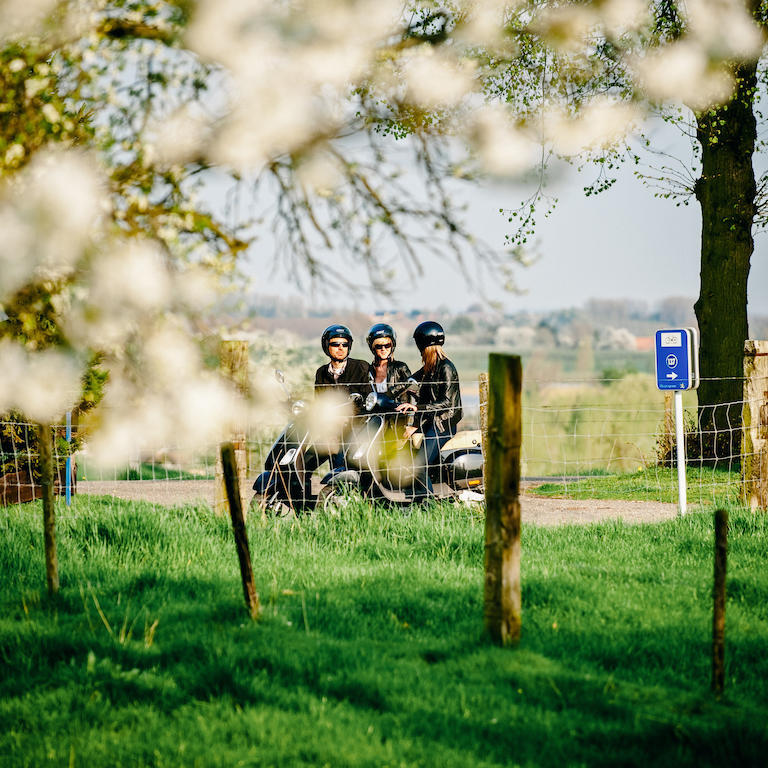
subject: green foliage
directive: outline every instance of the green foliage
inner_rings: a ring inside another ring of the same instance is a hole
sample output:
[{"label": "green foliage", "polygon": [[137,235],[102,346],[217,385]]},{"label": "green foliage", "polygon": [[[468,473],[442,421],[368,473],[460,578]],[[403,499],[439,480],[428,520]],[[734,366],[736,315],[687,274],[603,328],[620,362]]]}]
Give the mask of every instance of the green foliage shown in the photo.
[{"label": "green foliage", "polygon": [[665,765],[761,765],[768,745],[765,729],[768,671],[768,578],[763,564],[768,535],[767,519],[734,509],[730,516],[726,697],[719,703],[710,694],[712,520],[704,513],[657,525],[523,526],[523,634],[520,648],[503,650],[489,645],[482,635],[482,516],[462,508],[438,506],[407,515],[354,505],[334,517],[313,517],[298,522],[251,519],[248,524],[256,581],[265,612],[259,624],[246,618],[229,523],[200,508],[167,509],[112,500],[77,497],[72,508],[57,508],[62,591],[53,602],[45,596],[40,510],[11,508],[0,522],[0,722],[0,751],[4,765],[342,765],[346,766]]},{"label": "green foliage", "polygon": [[[10,473],[29,473],[33,481],[38,481],[40,477],[39,452],[39,426],[25,420],[22,414],[12,412],[0,415],[0,477]],[[65,477],[64,469],[67,457],[76,452],[82,446],[82,437],[73,434],[71,442],[66,441],[65,428],[60,427],[54,430],[53,458],[54,474],[58,471],[60,477]]]}]

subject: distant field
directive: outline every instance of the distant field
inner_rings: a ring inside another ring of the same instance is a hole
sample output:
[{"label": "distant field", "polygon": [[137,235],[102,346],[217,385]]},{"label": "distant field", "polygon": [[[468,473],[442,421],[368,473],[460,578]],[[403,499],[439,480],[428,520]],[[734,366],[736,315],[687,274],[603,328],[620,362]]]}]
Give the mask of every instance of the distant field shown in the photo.
[{"label": "distant field", "polygon": [[609,378],[615,378],[624,373],[632,372],[653,374],[654,370],[653,354],[626,350],[595,350],[590,357],[577,349],[560,348],[518,352],[514,350],[495,346],[475,347],[457,347],[447,346],[446,349],[462,377],[476,380],[482,371],[487,371],[489,353],[502,353],[517,354],[521,355],[525,381],[527,372],[533,374],[536,379],[545,378],[551,381],[579,378],[603,378],[604,373]]},{"label": "distant field", "polygon": [[[464,345],[452,343],[449,338],[445,351],[456,366],[463,381],[477,381],[480,373],[487,370],[489,353],[521,354],[525,378],[547,379],[551,381],[580,378],[616,378],[631,372],[652,374],[654,370],[654,361],[652,353],[626,350],[595,350],[585,354],[583,350],[572,348],[548,348],[535,351],[516,351],[510,348],[488,345]],[[309,381],[311,372],[325,360],[315,344],[298,347],[283,354],[283,359],[272,349],[269,354],[263,353],[256,358],[263,367],[264,372],[270,374],[273,367],[281,367],[292,379]],[[407,363],[413,372],[421,366],[419,353],[409,339],[398,344],[396,356]],[[353,356],[367,360],[371,357],[364,342],[353,347]],[[299,370],[304,370],[304,377],[298,374]]]}]

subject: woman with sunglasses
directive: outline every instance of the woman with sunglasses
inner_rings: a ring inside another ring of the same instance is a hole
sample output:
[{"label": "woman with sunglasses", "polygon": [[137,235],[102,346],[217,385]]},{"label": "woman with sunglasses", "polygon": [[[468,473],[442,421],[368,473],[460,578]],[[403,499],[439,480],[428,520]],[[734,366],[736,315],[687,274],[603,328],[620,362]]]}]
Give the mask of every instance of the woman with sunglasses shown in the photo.
[{"label": "woman with sunglasses", "polygon": [[404,392],[411,374],[408,364],[394,359],[394,353],[396,346],[396,335],[394,329],[387,323],[376,323],[370,329],[367,336],[367,343],[373,355],[373,360],[369,366],[369,379],[374,390],[381,393],[386,393],[395,400],[399,399]]}]

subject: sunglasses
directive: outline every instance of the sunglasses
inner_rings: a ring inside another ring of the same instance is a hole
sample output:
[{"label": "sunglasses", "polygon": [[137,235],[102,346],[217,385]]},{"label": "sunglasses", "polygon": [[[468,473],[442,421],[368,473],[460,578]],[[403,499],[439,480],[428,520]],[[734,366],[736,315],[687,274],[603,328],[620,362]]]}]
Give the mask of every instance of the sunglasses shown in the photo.
[{"label": "sunglasses", "polygon": [[331,342],[329,343],[329,347],[338,348],[347,348],[349,345],[349,343],[345,341],[341,341],[343,342]]},{"label": "sunglasses", "polygon": [[374,350],[378,350],[391,349],[393,345],[391,344],[393,343],[385,343],[383,344],[374,344],[373,347]]}]

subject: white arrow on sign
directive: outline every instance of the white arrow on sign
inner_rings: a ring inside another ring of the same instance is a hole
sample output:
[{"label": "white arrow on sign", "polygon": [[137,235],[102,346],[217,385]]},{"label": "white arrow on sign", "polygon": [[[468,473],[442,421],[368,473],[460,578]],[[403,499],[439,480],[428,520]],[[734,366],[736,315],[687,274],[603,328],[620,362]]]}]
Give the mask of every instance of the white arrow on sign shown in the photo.
[{"label": "white arrow on sign", "polygon": [[677,374],[673,372],[666,374],[666,377],[673,380],[677,378]]}]

